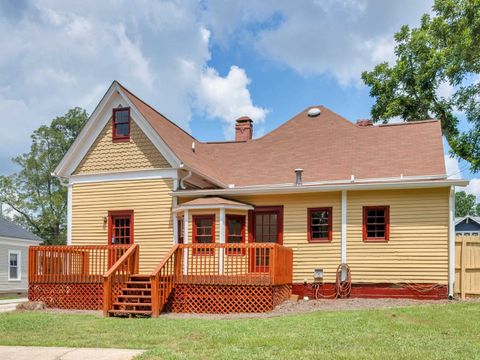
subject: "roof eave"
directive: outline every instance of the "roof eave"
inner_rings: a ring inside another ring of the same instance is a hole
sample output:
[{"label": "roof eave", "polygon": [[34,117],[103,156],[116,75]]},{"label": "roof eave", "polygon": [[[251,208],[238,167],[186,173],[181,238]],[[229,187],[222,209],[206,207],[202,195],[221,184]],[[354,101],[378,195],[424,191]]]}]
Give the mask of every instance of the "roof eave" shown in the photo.
[{"label": "roof eave", "polygon": [[352,191],[365,190],[404,189],[429,188],[433,188],[457,186],[466,186],[469,182],[468,180],[454,179],[445,179],[441,180],[428,180],[406,181],[384,182],[345,183],[340,183],[316,185],[306,185],[298,186],[293,184],[289,186],[275,186],[241,187],[222,189],[188,190],[181,190],[170,193],[176,196],[194,196],[217,195],[249,195],[286,194],[316,192],[343,191],[348,190]]}]

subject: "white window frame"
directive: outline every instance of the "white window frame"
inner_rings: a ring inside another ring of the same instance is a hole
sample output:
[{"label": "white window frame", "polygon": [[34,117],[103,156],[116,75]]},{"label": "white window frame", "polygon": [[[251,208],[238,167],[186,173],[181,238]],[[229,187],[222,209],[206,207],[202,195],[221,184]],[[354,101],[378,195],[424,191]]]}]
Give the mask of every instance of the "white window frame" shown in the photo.
[{"label": "white window frame", "polygon": [[[7,262],[8,268],[7,266],[8,277],[8,281],[21,281],[22,274],[21,271],[21,251],[17,250],[8,250],[8,255]],[[17,278],[11,278],[10,267],[10,260],[11,254],[16,254],[17,256]]]}]

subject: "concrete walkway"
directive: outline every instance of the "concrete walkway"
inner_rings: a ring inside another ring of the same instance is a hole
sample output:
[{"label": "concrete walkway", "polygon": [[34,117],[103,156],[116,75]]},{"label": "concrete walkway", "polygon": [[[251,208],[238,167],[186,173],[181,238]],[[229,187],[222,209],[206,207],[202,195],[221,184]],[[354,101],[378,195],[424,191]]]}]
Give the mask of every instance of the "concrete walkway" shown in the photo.
[{"label": "concrete walkway", "polygon": [[0,313],[3,312],[8,312],[16,310],[16,306],[20,303],[28,301],[28,298],[16,298],[18,299],[14,299],[0,300]]},{"label": "concrete walkway", "polygon": [[134,356],[142,354],[144,350],[117,349],[95,348],[75,348],[53,347],[36,347],[14,346],[0,346],[0,359],[5,360],[29,360],[33,359],[38,360],[112,360],[131,360]]}]

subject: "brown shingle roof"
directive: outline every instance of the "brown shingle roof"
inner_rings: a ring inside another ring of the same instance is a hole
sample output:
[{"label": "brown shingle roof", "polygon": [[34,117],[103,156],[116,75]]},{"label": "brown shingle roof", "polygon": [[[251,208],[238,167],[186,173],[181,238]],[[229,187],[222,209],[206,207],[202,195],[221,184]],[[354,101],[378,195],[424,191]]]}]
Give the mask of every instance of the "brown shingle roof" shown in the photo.
[{"label": "brown shingle roof", "polygon": [[[361,127],[356,125],[325,107],[320,106],[321,114],[315,117],[309,117],[306,109],[276,129],[261,138],[245,142],[204,143],[197,140],[127,90],[123,88],[132,102],[177,156],[188,166],[225,184],[234,184],[238,186],[290,183],[295,181],[294,169],[303,168],[303,182],[338,180],[348,180],[353,175],[358,179],[383,178],[405,176],[445,175],[444,155],[440,122],[436,120],[414,122],[402,124]],[[196,145],[196,151],[192,152],[191,145],[194,141]]]}]

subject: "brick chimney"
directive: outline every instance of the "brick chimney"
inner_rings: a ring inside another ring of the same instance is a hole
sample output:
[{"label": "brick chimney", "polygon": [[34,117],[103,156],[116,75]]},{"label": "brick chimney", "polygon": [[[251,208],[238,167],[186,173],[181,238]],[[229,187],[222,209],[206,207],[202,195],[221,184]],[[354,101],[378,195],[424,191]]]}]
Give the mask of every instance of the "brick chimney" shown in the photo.
[{"label": "brick chimney", "polygon": [[369,126],[373,126],[373,120],[369,119],[360,119],[356,121],[356,125],[359,126],[365,127]]},{"label": "brick chimney", "polygon": [[242,116],[236,120],[235,131],[235,141],[247,141],[252,139],[253,135],[253,120],[246,116]]}]

